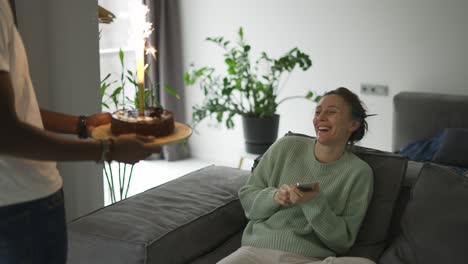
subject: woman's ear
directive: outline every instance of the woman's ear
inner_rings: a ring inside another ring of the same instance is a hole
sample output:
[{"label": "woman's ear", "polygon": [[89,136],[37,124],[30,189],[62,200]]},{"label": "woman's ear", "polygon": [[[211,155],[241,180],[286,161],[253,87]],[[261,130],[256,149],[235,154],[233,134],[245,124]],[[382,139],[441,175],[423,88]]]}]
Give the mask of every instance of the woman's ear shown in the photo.
[{"label": "woman's ear", "polygon": [[349,128],[349,132],[353,133],[355,131],[360,128],[361,123],[360,121],[353,119],[351,122],[351,124]]}]

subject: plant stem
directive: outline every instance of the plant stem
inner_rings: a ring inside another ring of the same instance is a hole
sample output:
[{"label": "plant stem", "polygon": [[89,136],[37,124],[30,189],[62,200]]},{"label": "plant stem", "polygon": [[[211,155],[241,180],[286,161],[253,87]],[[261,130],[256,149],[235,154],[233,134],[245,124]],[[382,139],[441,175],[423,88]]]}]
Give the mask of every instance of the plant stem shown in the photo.
[{"label": "plant stem", "polygon": [[118,162],[118,175],[119,185],[119,189],[120,199],[122,199],[122,185],[123,185],[121,181],[121,164],[122,163]]},{"label": "plant stem", "polygon": [[[233,95],[229,97],[228,100],[230,99],[233,103],[232,105],[234,106],[234,110],[231,111],[236,112],[240,114],[246,111],[243,105],[242,100],[242,95],[239,103],[239,99],[232,94]],[[239,105],[240,107],[240,108],[238,107]]]},{"label": "plant stem", "polygon": [[289,96],[291,97],[286,97],[279,101],[277,105],[279,105],[285,101],[292,99],[304,99],[310,101],[309,99],[304,97],[305,96]]},{"label": "plant stem", "polygon": [[123,179],[122,184],[121,195],[121,197],[125,189],[125,184],[126,172],[127,164],[124,164],[123,173]]},{"label": "plant stem", "polygon": [[[111,182],[109,178],[109,175],[107,171],[105,163],[103,164],[104,166],[104,170],[108,185],[111,199],[111,203],[115,203],[115,196],[113,188],[113,184],[111,184]],[[110,168],[110,165],[109,166]]]},{"label": "plant stem", "polygon": [[113,171],[110,163],[108,164],[109,168],[110,176],[112,188],[112,193],[114,197],[114,201],[116,201],[115,191],[113,190],[115,190],[114,185]]},{"label": "plant stem", "polygon": [[127,198],[128,193],[130,186],[132,176],[133,172],[134,165],[132,163],[131,168],[131,170],[130,171],[128,183],[126,192],[124,197]]}]

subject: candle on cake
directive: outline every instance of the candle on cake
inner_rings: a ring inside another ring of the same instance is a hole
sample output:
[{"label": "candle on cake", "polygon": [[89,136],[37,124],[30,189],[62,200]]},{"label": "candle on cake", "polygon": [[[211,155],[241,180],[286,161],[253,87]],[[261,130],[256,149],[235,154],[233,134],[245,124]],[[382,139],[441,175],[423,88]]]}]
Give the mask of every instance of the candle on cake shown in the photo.
[{"label": "candle on cake", "polygon": [[145,41],[142,39],[137,45],[135,49],[136,61],[136,71],[138,86],[138,90],[139,112],[139,116],[144,116],[145,101],[144,98],[144,70],[145,72],[144,53]]},{"label": "candle on cake", "polygon": [[145,55],[146,42],[149,36],[153,31],[152,24],[146,21],[146,17],[149,10],[147,6],[143,4],[139,3],[134,3],[134,14],[132,14],[134,18],[133,24],[133,28],[135,47],[136,67],[136,71],[138,86],[139,115],[140,116],[144,116],[145,103],[144,96]]}]

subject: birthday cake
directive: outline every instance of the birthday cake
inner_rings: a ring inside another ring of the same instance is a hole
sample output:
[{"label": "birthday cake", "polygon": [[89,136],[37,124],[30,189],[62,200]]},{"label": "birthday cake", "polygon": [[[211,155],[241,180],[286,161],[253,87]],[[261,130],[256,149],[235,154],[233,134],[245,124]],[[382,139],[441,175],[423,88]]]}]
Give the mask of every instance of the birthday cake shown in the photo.
[{"label": "birthday cake", "polygon": [[111,124],[111,131],[113,135],[118,135],[122,134],[135,133],[141,135],[150,135],[156,137],[162,137],[167,136],[173,133],[175,127],[173,113],[167,110],[165,110],[159,107],[148,107],[144,109],[144,115],[140,117],[138,109],[122,109],[117,111],[112,115]]}]

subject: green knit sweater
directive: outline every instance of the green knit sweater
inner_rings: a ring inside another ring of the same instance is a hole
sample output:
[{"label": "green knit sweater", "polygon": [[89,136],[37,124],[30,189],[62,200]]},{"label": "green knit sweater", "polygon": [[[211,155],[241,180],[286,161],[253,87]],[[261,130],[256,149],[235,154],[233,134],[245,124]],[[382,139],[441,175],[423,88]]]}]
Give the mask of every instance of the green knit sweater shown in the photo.
[{"label": "green knit sweater", "polygon": [[[346,252],[353,244],[371,198],[373,189],[373,172],[369,165],[349,151],[345,152],[340,159],[332,163],[323,164],[316,160],[314,153],[315,140],[298,136],[286,136],[277,141],[269,148],[256,168],[249,178],[247,184],[240,189],[239,194],[241,203],[249,220],[242,237],[242,245],[286,251],[305,256],[323,258]],[[305,203],[285,206],[277,205],[272,197],[282,184],[294,184],[298,182],[303,183],[320,182],[320,192],[311,200]]]}]

